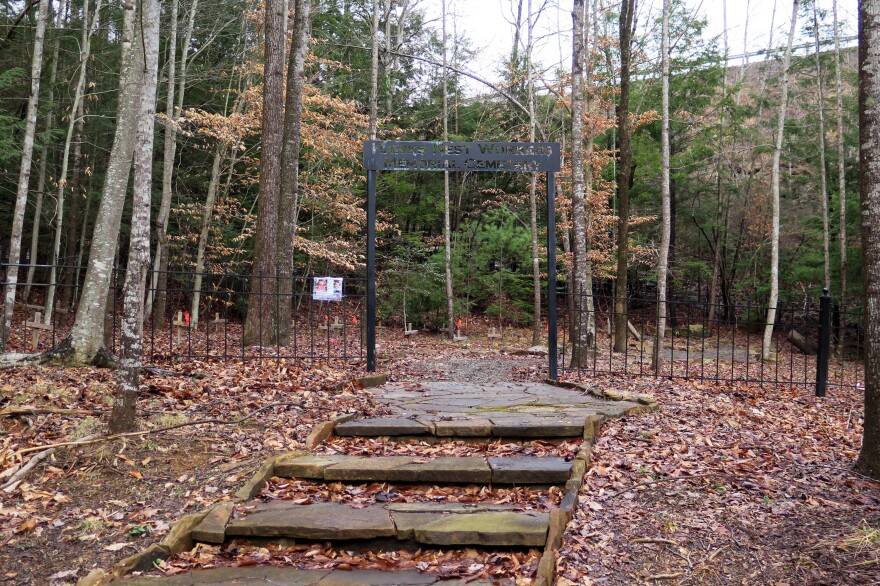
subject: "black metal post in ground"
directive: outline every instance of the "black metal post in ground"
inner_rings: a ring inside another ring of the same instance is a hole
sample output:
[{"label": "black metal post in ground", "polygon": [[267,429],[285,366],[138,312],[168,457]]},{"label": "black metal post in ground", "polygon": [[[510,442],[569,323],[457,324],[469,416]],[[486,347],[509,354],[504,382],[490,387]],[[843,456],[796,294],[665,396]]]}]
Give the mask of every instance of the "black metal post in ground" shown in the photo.
[{"label": "black metal post in ground", "polygon": [[548,253],[548,337],[549,379],[557,380],[557,345],[558,347],[556,288],[556,236],[555,213],[555,173],[547,171],[547,231]]},{"label": "black metal post in ground", "polygon": [[371,169],[368,172],[367,239],[367,283],[366,320],[367,372],[376,372],[376,281],[375,253],[376,227],[376,171]]},{"label": "black metal post in ground", "polygon": [[831,299],[828,289],[823,289],[823,294],[820,298],[820,312],[819,345],[817,360],[816,375],[816,397],[824,397],[826,393],[830,352],[831,330]]}]

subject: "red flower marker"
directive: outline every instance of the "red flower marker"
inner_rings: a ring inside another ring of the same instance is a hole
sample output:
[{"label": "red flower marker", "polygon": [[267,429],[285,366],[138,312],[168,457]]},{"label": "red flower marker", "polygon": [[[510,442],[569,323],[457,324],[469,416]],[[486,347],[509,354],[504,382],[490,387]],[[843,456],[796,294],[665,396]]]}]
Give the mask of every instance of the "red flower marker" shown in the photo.
[{"label": "red flower marker", "polygon": [[190,325],[191,321],[191,317],[189,312],[185,310],[184,313],[184,323],[188,326]]}]

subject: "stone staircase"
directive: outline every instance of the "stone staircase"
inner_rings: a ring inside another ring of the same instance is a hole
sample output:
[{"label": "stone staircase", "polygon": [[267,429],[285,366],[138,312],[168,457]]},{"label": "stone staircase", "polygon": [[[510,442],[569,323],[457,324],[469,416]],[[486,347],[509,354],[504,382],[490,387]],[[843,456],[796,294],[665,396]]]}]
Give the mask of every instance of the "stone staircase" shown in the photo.
[{"label": "stone staircase", "polygon": [[483,457],[479,456],[443,457],[429,459],[406,456],[394,456],[374,457],[339,455],[311,455],[303,456],[295,454],[276,458],[274,473],[277,477],[333,481],[432,483],[499,484],[523,485],[528,484],[550,485],[566,483],[571,473],[572,463],[561,457]]},{"label": "stone staircase", "polygon": [[[536,439],[585,438],[576,457],[570,461],[562,457],[494,457],[485,455],[452,457],[372,456],[299,452],[278,456],[263,467],[237,504],[223,503],[212,509],[192,530],[192,540],[209,544],[225,544],[237,539],[289,543],[334,542],[364,548],[380,542],[386,547],[456,548],[473,547],[491,551],[511,548],[544,550],[535,584],[551,584],[557,548],[577,502],[577,496],[590,456],[590,447],[604,418],[645,409],[634,401],[601,401],[551,386],[541,397],[525,392],[517,403],[515,391],[505,387],[488,403],[462,398],[448,387],[415,392],[430,396],[430,406],[400,411],[396,416],[334,422],[333,433],[350,438],[426,439],[438,442],[494,441],[498,438],[513,438],[523,442]],[[312,483],[332,492],[341,483],[387,483],[435,486],[465,485],[531,487],[530,491],[553,485],[566,487],[559,505],[540,511],[531,506],[478,502],[444,502],[425,497],[424,502],[296,502],[259,492],[272,477]],[[387,585],[396,584],[436,584],[441,576],[412,571],[304,570],[291,567],[252,567],[200,570],[172,577],[133,577],[122,582],[134,586],[162,583],[170,585],[273,584],[327,586],[339,584]],[[467,584],[493,584],[498,582],[468,579]],[[443,579],[442,584],[457,584],[466,582]],[[392,388],[391,394],[400,393],[400,388]]]},{"label": "stone staircase", "polygon": [[148,586],[158,584],[169,586],[325,586],[427,586],[436,584],[444,586],[490,586],[496,583],[489,580],[449,580],[416,571],[391,572],[374,570],[309,570],[282,567],[263,566],[259,567],[243,567],[213,568],[187,574],[180,574],[159,579],[153,578],[133,578],[123,581],[128,586]]}]

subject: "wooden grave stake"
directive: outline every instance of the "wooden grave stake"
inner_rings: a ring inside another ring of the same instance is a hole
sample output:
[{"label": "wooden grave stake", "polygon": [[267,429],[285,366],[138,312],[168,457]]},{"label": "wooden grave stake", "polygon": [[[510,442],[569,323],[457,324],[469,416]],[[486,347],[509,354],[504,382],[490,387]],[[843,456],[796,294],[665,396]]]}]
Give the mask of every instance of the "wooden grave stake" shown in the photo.
[{"label": "wooden grave stake", "polygon": [[222,324],[226,324],[228,320],[219,317],[219,312],[215,312],[215,316],[213,320],[208,323],[208,327],[211,324],[215,325],[215,333],[219,329]]},{"label": "wooden grave stake", "polygon": [[339,317],[335,315],[333,323],[330,324],[330,328],[335,330],[344,328],[344,324],[339,321]]},{"label": "wooden grave stake", "polygon": [[490,327],[487,336],[490,339],[500,339],[502,338],[502,334],[498,332],[494,326]]},{"label": "wooden grave stake", "polygon": [[175,320],[172,325],[176,327],[176,343],[179,345],[181,342],[181,329],[188,326],[188,325],[184,319],[183,312],[178,310]]},{"label": "wooden grave stake", "polygon": [[43,323],[42,315],[40,311],[36,311],[32,322],[26,322],[25,326],[32,330],[32,347],[33,351],[37,351],[39,343],[40,330],[50,330],[52,325]]}]

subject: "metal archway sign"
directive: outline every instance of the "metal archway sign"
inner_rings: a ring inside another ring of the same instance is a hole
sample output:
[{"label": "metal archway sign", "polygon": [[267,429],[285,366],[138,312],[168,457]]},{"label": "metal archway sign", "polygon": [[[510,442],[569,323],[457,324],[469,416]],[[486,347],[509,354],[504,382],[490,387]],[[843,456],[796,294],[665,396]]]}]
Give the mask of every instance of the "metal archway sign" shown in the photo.
[{"label": "metal archway sign", "polygon": [[557,328],[556,281],[555,173],[559,171],[561,163],[559,143],[501,142],[368,141],[363,145],[363,162],[368,174],[367,225],[367,294],[366,323],[367,371],[376,371],[376,278],[375,255],[376,227],[376,180],[378,171],[448,171],[546,173],[547,189],[547,228],[548,274],[547,284],[549,379],[557,379]]}]

